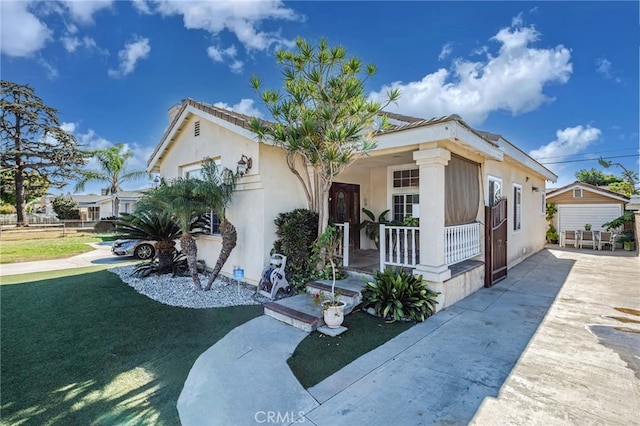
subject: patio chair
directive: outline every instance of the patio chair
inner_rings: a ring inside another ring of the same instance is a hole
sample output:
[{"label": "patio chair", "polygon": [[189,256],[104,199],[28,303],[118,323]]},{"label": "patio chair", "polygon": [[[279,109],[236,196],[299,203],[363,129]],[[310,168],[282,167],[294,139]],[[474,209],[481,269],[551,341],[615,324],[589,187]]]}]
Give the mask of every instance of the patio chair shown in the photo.
[{"label": "patio chair", "polygon": [[582,249],[584,245],[591,246],[591,248],[596,249],[596,242],[594,234],[594,231],[582,231],[579,240],[579,245],[581,249]]},{"label": "patio chair", "polygon": [[611,247],[611,251],[615,251],[615,236],[616,235],[611,232],[607,231],[601,231],[600,234],[598,241],[598,250],[602,250],[604,246],[608,245]]},{"label": "patio chair", "polygon": [[560,241],[560,246],[564,248],[567,244],[571,244],[574,248],[578,246],[578,237],[576,231],[567,230],[563,231],[562,230]]}]

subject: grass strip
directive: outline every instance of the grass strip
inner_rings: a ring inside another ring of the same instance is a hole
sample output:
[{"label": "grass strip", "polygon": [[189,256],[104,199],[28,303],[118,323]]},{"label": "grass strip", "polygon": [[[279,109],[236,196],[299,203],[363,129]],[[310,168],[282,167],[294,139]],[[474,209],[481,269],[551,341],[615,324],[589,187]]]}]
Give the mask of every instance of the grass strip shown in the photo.
[{"label": "grass strip", "polygon": [[350,330],[336,337],[330,337],[318,332],[312,333],[301,342],[287,362],[293,373],[306,390],[315,385],[366,353],[385,343],[404,331],[416,324],[412,322],[398,322],[390,323],[361,311],[357,311],[345,317],[343,325]]},{"label": "grass strip", "polygon": [[2,398],[0,408],[0,423],[30,425],[81,424],[134,424],[179,425],[176,402],[189,371],[198,356],[234,328],[262,313],[262,306],[245,306],[225,308],[191,309],[167,306],[139,294],[107,270],[82,269],[5,277],[0,287],[2,332],[0,339],[0,378],[2,385]]},{"label": "grass strip", "polygon": [[80,254],[94,250],[88,243],[93,243],[112,240],[116,237],[112,235],[88,235],[84,236],[65,237],[42,239],[29,239],[6,241],[0,241],[0,264],[65,258]]}]

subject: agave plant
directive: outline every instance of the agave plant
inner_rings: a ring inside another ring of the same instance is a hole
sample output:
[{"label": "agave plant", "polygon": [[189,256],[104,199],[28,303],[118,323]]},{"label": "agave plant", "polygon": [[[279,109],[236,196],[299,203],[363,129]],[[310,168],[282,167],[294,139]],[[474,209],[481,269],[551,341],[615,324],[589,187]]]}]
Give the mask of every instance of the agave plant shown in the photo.
[{"label": "agave plant", "polygon": [[362,294],[364,307],[372,307],[378,316],[396,321],[402,319],[410,319],[418,321],[423,321],[435,312],[436,297],[440,294],[427,288],[427,282],[422,280],[422,276],[418,276],[402,271],[398,272],[394,269],[388,269],[383,271],[377,271],[374,276],[375,282],[367,282]]},{"label": "agave plant", "polygon": [[120,220],[116,222],[116,231],[122,237],[132,239],[155,241],[155,246],[158,258],[158,268],[162,271],[170,271],[173,267],[173,258],[175,250],[175,240],[181,236],[181,230],[177,223],[169,216],[163,212],[147,211],[138,211],[133,213],[123,213]]}]

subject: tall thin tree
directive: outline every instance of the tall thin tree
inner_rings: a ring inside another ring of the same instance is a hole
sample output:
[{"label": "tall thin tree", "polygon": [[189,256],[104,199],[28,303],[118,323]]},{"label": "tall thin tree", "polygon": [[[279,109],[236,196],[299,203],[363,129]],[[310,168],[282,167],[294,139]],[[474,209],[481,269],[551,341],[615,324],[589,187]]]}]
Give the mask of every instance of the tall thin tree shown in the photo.
[{"label": "tall thin tree", "polygon": [[35,90],[31,86],[0,80],[0,141],[2,149],[0,151],[0,171],[9,170],[13,173],[16,209],[17,213],[17,226],[28,226],[26,211],[25,180],[29,175],[35,180],[43,180],[49,183],[51,187],[60,188],[80,175],[82,166],[86,164],[86,159],[74,136],[63,129],[59,120],[57,110],[45,104],[43,100],[35,94]]},{"label": "tall thin tree", "polygon": [[[100,170],[96,171],[84,171],[82,177],[77,183],[75,188],[76,192],[84,190],[86,184],[90,182],[103,182],[108,184],[108,188],[109,194],[113,195],[122,190],[122,184],[129,181],[137,180],[143,178],[150,178],[150,174],[144,170],[126,171],[126,163],[133,155],[132,151],[128,150],[124,144],[119,143],[114,146],[98,150],[90,151],[89,155],[97,160]],[[118,199],[114,196],[112,200],[112,213],[115,217],[119,215],[119,204]]]}]

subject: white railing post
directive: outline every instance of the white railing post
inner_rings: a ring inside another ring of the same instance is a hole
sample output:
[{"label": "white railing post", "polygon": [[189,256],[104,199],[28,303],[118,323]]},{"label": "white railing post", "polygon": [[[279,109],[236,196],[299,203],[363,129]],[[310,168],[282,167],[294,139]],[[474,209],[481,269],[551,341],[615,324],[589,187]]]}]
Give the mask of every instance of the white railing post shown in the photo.
[{"label": "white railing post", "polygon": [[349,251],[350,245],[349,246],[350,238],[350,228],[349,223],[344,223],[343,226],[343,239],[342,243],[343,247],[342,249],[343,253],[343,266],[345,267],[349,266],[349,255],[350,249]]},{"label": "white railing post", "polygon": [[379,235],[379,247],[380,263],[379,270],[384,272],[386,260],[386,232],[384,224],[380,224]]}]

